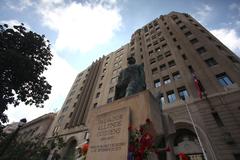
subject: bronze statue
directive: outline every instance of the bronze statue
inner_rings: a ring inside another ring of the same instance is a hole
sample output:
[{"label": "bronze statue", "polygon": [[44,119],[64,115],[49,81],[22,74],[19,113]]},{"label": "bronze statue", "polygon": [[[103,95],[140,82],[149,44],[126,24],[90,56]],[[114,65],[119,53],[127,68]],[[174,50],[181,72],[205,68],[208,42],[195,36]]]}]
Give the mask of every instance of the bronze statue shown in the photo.
[{"label": "bronze statue", "polygon": [[120,72],[120,74],[118,78],[118,82],[116,86],[115,97],[114,95],[114,100],[120,99],[120,98],[129,96],[144,90],[146,89],[145,78],[144,72],[143,65],[139,65],[135,64],[136,60],[132,57],[130,57],[126,60],[128,60],[128,67]]}]

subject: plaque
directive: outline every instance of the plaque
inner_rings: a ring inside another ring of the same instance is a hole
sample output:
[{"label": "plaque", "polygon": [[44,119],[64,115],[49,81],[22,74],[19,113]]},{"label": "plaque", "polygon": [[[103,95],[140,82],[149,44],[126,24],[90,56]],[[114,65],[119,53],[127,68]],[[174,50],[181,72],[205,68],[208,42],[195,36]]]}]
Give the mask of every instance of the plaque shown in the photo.
[{"label": "plaque", "polygon": [[92,119],[93,123],[91,124],[93,124],[90,131],[91,136],[90,141],[89,148],[87,156],[87,160],[104,160],[102,159],[110,160],[114,159],[115,160],[125,160],[127,159],[128,151],[128,136],[129,118],[130,114],[129,113],[129,107],[123,107],[119,109],[112,110],[108,112],[98,114]]}]

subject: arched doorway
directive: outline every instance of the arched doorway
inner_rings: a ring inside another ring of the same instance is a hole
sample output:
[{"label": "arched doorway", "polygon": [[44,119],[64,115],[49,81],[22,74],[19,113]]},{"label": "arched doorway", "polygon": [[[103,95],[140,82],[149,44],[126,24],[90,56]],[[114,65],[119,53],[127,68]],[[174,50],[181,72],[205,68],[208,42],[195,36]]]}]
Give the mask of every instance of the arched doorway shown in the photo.
[{"label": "arched doorway", "polygon": [[188,129],[182,128],[176,130],[176,135],[174,139],[174,152],[177,158],[178,160],[178,156],[177,156],[179,153],[183,153],[188,156],[190,160],[204,160],[203,154],[198,140],[196,134],[192,131]]},{"label": "arched doorway", "polygon": [[76,151],[77,141],[74,139],[70,139],[66,146],[65,151],[63,157],[63,159],[61,160],[75,160],[76,158]]}]

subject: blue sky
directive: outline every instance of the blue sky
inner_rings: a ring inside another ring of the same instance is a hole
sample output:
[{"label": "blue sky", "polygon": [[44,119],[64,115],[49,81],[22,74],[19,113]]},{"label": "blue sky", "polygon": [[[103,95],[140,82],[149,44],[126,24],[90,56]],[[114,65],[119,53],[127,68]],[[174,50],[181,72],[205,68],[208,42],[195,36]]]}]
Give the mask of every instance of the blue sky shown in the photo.
[{"label": "blue sky", "polygon": [[167,14],[172,11],[185,12],[190,14],[199,21],[233,51],[240,56],[240,0],[75,0],[0,0],[0,23],[15,24],[24,23],[26,27],[40,34],[44,34],[50,40],[54,57],[52,63],[45,75],[50,84],[53,86],[52,92],[48,101],[46,101],[44,108],[27,107],[22,104],[16,108],[9,106],[7,113],[11,122],[26,117],[29,121],[45,113],[55,111],[60,109],[77,73],[89,66],[94,60],[115,50],[129,42],[132,33],[137,29],[161,15]]}]

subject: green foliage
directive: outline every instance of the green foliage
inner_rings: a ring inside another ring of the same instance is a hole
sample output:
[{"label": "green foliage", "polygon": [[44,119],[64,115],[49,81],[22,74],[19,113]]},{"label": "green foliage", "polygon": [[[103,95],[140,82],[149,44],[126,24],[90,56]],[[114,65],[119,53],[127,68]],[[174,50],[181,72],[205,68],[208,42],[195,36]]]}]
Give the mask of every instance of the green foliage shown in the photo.
[{"label": "green foliage", "polygon": [[7,116],[3,112],[7,109],[7,105],[12,104],[15,106],[19,105],[20,102],[24,102],[27,105],[35,105],[38,107],[43,107],[44,100],[47,100],[51,90],[51,85],[49,85],[44,76],[42,76],[43,73],[51,63],[50,62],[53,55],[51,54],[49,41],[45,37],[44,35],[39,36],[36,32],[29,31],[25,28],[23,24],[10,28],[5,24],[0,26],[0,124],[8,121]]},{"label": "green foliage", "polygon": [[[10,139],[6,137],[5,141],[0,142],[0,148],[3,147],[8,147],[2,155],[0,155],[0,160],[46,160],[49,155],[50,151],[56,147],[59,149],[63,148],[65,144],[62,138],[61,137],[57,137],[48,142],[50,142],[51,143],[44,144],[39,142],[37,138],[33,140],[27,141],[17,141],[15,137],[10,144],[7,146],[3,144],[7,144],[6,141]],[[7,135],[11,137],[13,135]],[[54,148],[51,147],[55,146],[54,147]]]}]

